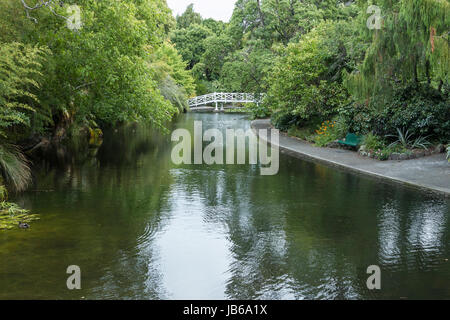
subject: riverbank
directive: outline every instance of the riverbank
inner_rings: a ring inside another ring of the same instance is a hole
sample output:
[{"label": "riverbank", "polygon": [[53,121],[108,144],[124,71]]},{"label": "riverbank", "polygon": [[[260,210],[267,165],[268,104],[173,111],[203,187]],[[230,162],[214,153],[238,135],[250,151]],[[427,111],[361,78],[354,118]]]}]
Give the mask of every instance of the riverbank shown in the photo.
[{"label": "riverbank", "polygon": [[[445,158],[445,154],[438,154],[416,159],[401,161],[380,161],[362,157],[355,152],[341,149],[321,148],[304,141],[282,134],[279,139],[279,147],[282,152],[308,160],[318,161],[325,164],[338,167],[359,173],[364,174],[416,188],[450,197],[450,165]],[[271,129],[270,119],[252,120],[251,127],[257,133],[257,129]]]}]

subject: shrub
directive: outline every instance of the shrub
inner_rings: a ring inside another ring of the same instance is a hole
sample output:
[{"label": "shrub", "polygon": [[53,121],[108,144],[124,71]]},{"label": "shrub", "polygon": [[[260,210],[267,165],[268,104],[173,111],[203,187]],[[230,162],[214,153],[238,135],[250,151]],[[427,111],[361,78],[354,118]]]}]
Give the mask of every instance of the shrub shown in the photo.
[{"label": "shrub", "polygon": [[246,110],[251,113],[253,119],[264,118],[266,118],[270,116],[270,111],[268,107],[266,105],[262,104],[260,104],[250,103],[246,105]]},{"label": "shrub", "polygon": [[280,111],[273,114],[271,119],[271,123],[278,129],[282,131],[286,131],[293,126],[300,126],[301,120],[299,116],[295,115],[291,114],[293,113]]},{"label": "shrub", "polygon": [[347,102],[349,96],[341,81],[341,74],[348,66],[348,62],[350,58],[347,54],[344,43],[352,34],[347,23],[340,23],[322,22],[310,32],[302,36],[298,43],[292,42],[282,51],[282,55],[276,62],[271,72],[268,76],[267,81],[270,85],[267,95],[268,103],[272,109],[295,115],[306,123],[313,123],[319,118],[319,122],[333,117],[341,105]]},{"label": "shrub", "polygon": [[337,130],[335,124],[337,123],[334,121],[326,121],[324,122],[323,122],[318,130],[316,130],[316,134],[314,137],[314,141],[316,145],[321,147],[325,146],[329,143],[332,142],[338,138]]},{"label": "shrub", "polygon": [[371,133],[365,135],[363,141],[363,143],[366,149],[369,150],[377,150],[382,149],[385,147],[385,143],[383,139]]},{"label": "shrub", "polygon": [[364,134],[371,132],[379,136],[398,135],[397,128],[408,128],[410,134],[416,137],[423,136],[428,136],[443,143],[450,139],[450,103],[449,90],[443,90],[443,93],[429,86],[410,85],[405,87],[399,87],[394,89],[392,96],[388,97],[376,97],[365,103],[354,102],[338,109],[339,114],[344,117],[350,131],[360,134]]},{"label": "shrub", "polygon": [[428,86],[419,86],[414,85],[401,88],[397,88],[394,92],[393,97],[386,102],[376,105],[372,102],[373,114],[372,125],[377,134],[382,135],[397,134],[397,128],[408,128],[410,134],[414,136],[428,136],[433,137],[442,142],[447,141],[450,137],[450,99],[448,91],[442,93]]},{"label": "shrub", "polygon": [[390,155],[392,154],[392,151],[388,148],[386,149],[382,149],[375,151],[374,155],[375,157],[376,158],[382,161],[388,160]]},{"label": "shrub", "polygon": [[390,146],[400,145],[405,148],[407,149],[411,149],[420,148],[426,149],[430,144],[426,139],[426,137],[418,136],[420,137],[414,138],[412,133],[409,132],[409,130],[403,131],[398,128],[396,129],[398,134],[397,136],[389,135],[391,137],[395,137],[397,138]]},{"label": "shrub", "polygon": [[349,127],[344,116],[343,115],[339,115],[334,118],[333,117],[334,124],[334,128],[339,138],[343,137],[347,136],[346,135],[349,131]]},{"label": "shrub", "polygon": [[344,122],[349,131],[357,134],[364,135],[371,131],[372,116],[368,109],[368,107],[362,104],[355,102],[348,104],[343,106],[338,109],[339,116],[343,118],[343,122]]},{"label": "shrub", "polygon": [[299,128],[295,126],[292,126],[288,131],[288,135],[291,136],[299,138],[307,141],[314,142],[314,133],[315,131],[313,127],[309,126],[307,126]]},{"label": "shrub", "polygon": [[9,185],[13,187],[16,191],[20,191],[25,189],[28,185],[31,179],[31,173],[28,162],[25,157],[16,146],[10,146],[0,145],[0,174],[4,181]]}]

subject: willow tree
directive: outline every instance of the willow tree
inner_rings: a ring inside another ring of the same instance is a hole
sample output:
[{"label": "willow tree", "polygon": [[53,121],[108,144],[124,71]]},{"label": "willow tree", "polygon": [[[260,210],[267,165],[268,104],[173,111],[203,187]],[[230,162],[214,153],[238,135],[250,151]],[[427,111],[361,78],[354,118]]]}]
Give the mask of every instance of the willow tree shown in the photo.
[{"label": "willow tree", "polygon": [[[429,85],[440,91],[444,85],[448,83],[449,61],[450,61],[449,48],[450,2],[446,0],[382,0],[374,1],[360,0],[358,4],[361,8],[360,23],[361,32],[369,37],[370,45],[363,62],[359,68],[358,72],[348,78],[347,85],[358,101],[367,101],[379,95],[386,96],[391,92],[394,86],[417,85]],[[379,19],[379,26],[369,24],[370,19]]]}]

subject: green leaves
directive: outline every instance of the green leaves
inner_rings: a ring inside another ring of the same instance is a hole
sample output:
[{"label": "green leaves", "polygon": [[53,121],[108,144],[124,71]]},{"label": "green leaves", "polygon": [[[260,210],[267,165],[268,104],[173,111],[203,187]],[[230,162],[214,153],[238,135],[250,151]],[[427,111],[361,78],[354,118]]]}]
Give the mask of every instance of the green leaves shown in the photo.
[{"label": "green leaves", "polygon": [[[83,123],[88,118],[104,126],[127,121],[147,121],[163,127],[176,111],[172,101],[163,96],[160,90],[161,78],[151,66],[157,60],[168,66],[167,71],[181,90],[191,95],[194,90],[193,80],[188,73],[184,71],[185,66],[174,48],[169,48],[166,42],[170,30],[176,23],[164,0],[128,0],[120,1],[110,0],[98,1],[80,0],[75,3],[81,8],[81,19],[83,27],[76,32],[66,27],[66,21],[46,8],[32,12],[38,23],[21,25],[13,16],[0,14],[0,25],[7,30],[20,30],[14,34],[15,40],[25,44],[25,46],[42,48],[48,46],[52,53],[46,56],[47,61],[38,68],[32,65],[25,71],[17,66],[0,69],[0,81],[9,81],[8,85],[0,83],[0,105],[12,109],[0,119],[0,129],[19,124],[29,124],[29,111],[33,110],[37,111],[32,130],[44,129],[51,122],[44,119],[59,121],[64,118],[64,112],[70,114],[72,121]],[[24,10],[19,1],[6,0],[0,4],[0,11],[23,13],[22,21],[27,21]],[[67,15],[66,6],[57,6],[53,8],[58,15]],[[27,78],[24,73],[31,73],[31,67],[40,73]],[[42,62],[30,57],[30,63]],[[40,83],[36,82],[39,75]],[[6,94],[5,87],[9,88]]]},{"label": "green leaves", "polygon": [[15,42],[11,43],[0,43],[0,136],[6,137],[8,129],[16,125],[30,125],[30,115],[35,111],[35,105],[39,104],[39,100],[37,95],[37,91],[40,87],[40,82],[43,76],[41,72],[43,64],[48,53],[46,48],[37,46],[25,45]]},{"label": "green leaves", "polygon": [[389,147],[393,147],[397,145],[401,145],[403,148],[408,149],[412,149],[419,148],[426,149],[430,144],[426,139],[428,138],[420,136],[415,138],[414,137],[413,133],[410,133],[408,129],[404,130],[402,130],[398,128],[396,128],[398,136],[388,135],[388,137],[395,137],[396,139],[394,142],[389,145]]},{"label": "green leaves", "polygon": [[[338,58],[345,60],[347,56],[340,57],[339,47],[345,44],[346,38],[351,36],[347,28],[340,27],[343,23],[324,22],[302,37],[298,43],[290,43],[286,48],[273,69],[273,71],[267,80],[271,84],[268,94],[267,104],[275,111],[280,110],[297,115],[306,122],[312,119],[321,121],[329,119],[337,112],[337,108],[347,100],[348,95],[342,84],[335,75],[340,75],[345,68],[346,64],[337,64]],[[334,71],[330,72],[333,67]]]},{"label": "green leaves", "polygon": [[405,85],[427,83],[436,88],[441,87],[443,82],[448,82],[448,74],[450,67],[448,28],[450,21],[450,16],[445,13],[450,11],[450,3],[446,0],[407,0],[395,1],[381,0],[376,2],[381,9],[383,21],[381,30],[368,30],[366,26],[366,8],[370,4],[366,1],[360,1],[360,9],[359,26],[360,32],[366,35],[370,44],[363,62],[358,68],[359,73],[351,75],[347,82],[347,86],[357,101],[361,102],[367,99],[381,100],[393,94],[392,86],[400,84]]},{"label": "green leaves", "polygon": [[200,14],[193,11],[193,4],[190,4],[186,9],[184,13],[176,18],[177,28],[180,29],[189,28],[191,25],[196,24],[201,24],[202,22],[202,18]]},{"label": "green leaves", "polygon": [[195,96],[195,86],[191,71],[186,69],[187,63],[183,60],[181,56],[174,46],[174,45],[169,42],[166,42],[159,47],[159,48],[151,58],[152,62],[160,65],[159,71],[155,73],[155,76],[158,77],[158,81],[161,81],[167,74],[174,80],[177,85],[185,90],[187,97]]},{"label": "green leaves", "polygon": [[272,51],[263,47],[260,42],[255,42],[250,46],[235,52],[227,57],[226,61],[223,66],[221,74],[221,81],[222,85],[226,91],[237,92],[253,92],[258,93],[265,92],[267,88],[264,79],[271,69],[276,58]]},{"label": "green leaves", "polygon": [[31,180],[31,173],[28,161],[23,155],[18,148],[12,145],[0,145],[0,174],[3,179],[0,180],[4,181],[16,191],[21,191],[25,189],[28,185]]},{"label": "green leaves", "polygon": [[22,209],[15,204],[6,202],[7,201],[0,201],[0,230],[7,230],[19,227],[19,223],[28,223],[32,221],[39,220],[39,216],[35,214],[29,214],[27,210]]},{"label": "green leaves", "polygon": [[212,31],[206,27],[199,24],[194,24],[185,29],[178,29],[173,32],[170,37],[176,48],[182,56],[184,61],[187,61],[189,69],[193,69],[194,65],[200,62],[202,56],[205,48],[204,40],[209,37],[213,35]]}]

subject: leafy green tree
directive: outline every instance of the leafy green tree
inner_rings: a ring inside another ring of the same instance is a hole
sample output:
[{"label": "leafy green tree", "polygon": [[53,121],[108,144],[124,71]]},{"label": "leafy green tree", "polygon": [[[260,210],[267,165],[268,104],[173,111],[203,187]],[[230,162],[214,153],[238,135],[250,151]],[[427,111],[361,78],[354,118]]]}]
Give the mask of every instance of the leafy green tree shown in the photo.
[{"label": "leafy green tree", "polygon": [[226,35],[222,35],[218,36],[214,35],[207,38],[204,43],[205,49],[201,61],[205,67],[205,72],[207,80],[211,81],[219,79],[221,73],[222,67],[228,54],[232,51],[232,40]]},{"label": "leafy green tree", "polygon": [[[357,65],[355,71],[346,77],[345,85],[351,93],[354,103],[345,109],[348,121],[354,131],[365,133],[369,131],[381,136],[396,134],[398,130],[408,130],[415,137],[424,136],[444,142],[448,140],[450,130],[449,111],[448,106],[450,102],[448,75],[450,69],[449,42],[448,26],[450,25],[450,3],[446,0],[409,0],[393,1],[381,0],[379,1],[359,1],[360,14],[357,21],[360,23],[354,29],[359,31],[368,47],[361,63]],[[367,22],[370,14],[366,13],[368,8],[372,4],[379,6],[380,28],[368,28]]]},{"label": "leafy green tree", "polygon": [[205,39],[213,35],[212,31],[206,27],[198,24],[195,24],[186,29],[178,29],[173,32],[170,37],[172,42],[175,46],[178,51],[182,56],[184,61],[188,62],[188,69],[191,69],[200,61],[205,49]]},{"label": "leafy green tree", "polygon": [[293,0],[268,0],[264,2],[264,9],[267,27],[276,38],[286,46],[290,40],[300,30],[297,21],[297,14],[298,8],[302,7],[303,3]]},{"label": "leafy green tree", "polygon": [[263,45],[259,42],[255,41],[252,44],[241,50],[235,52],[229,56],[223,66],[221,78],[222,84],[225,89],[234,92],[253,92],[258,93],[265,92],[267,88],[265,78],[273,66],[273,62],[275,58],[274,54],[271,50],[265,49]]},{"label": "leafy green tree", "polygon": [[[43,69],[43,85],[37,94],[42,110],[50,110],[53,129],[64,127],[75,122],[83,123],[92,120],[103,125],[113,125],[118,122],[133,121],[148,121],[161,128],[177,109],[160,93],[156,72],[150,68],[151,57],[165,41],[175,21],[164,0],[133,0],[117,1],[109,0],[94,2],[85,0],[61,2],[61,6],[53,1],[48,2],[34,10],[25,10],[21,1],[7,0],[1,3],[0,25],[14,33],[3,37],[5,41],[18,41],[32,45],[49,46],[52,53]],[[81,10],[82,29],[78,30],[67,29],[66,10],[68,4],[77,4]]]},{"label": "leafy green tree", "polygon": [[253,40],[257,39],[265,43],[266,48],[270,48],[273,43],[282,43],[286,45],[293,39],[299,39],[301,35],[308,32],[323,20],[334,20],[347,19],[351,16],[356,15],[356,8],[348,1],[325,0],[321,1],[311,0],[305,0],[301,1],[293,0],[237,0],[234,12],[227,30],[229,36],[233,38],[237,46],[244,47],[247,40]]},{"label": "leafy green tree", "polygon": [[181,56],[174,46],[174,45],[166,41],[163,45],[161,45],[155,53],[153,60],[156,62],[166,65],[166,72],[173,78],[177,85],[184,88],[186,92],[186,94],[190,97],[195,95],[195,86],[193,77],[191,71],[186,69],[187,63],[183,60]]},{"label": "leafy green tree", "polygon": [[207,18],[209,19],[205,19],[202,21],[202,25],[206,27],[212,31],[212,32],[218,36],[222,35],[225,32],[227,25],[228,24],[221,21],[217,21],[211,18]]},{"label": "leafy green tree", "polygon": [[190,3],[183,14],[176,17],[177,28],[180,29],[189,28],[191,25],[196,24],[201,24],[202,22],[202,18],[200,14],[195,12],[194,11],[194,5]]},{"label": "leafy green tree", "polygon": [[158,87],[162,95],[181,111],[188,108],[187,103],[188,98],[195,95],[195,83],[190,70],[186,70],[186,64],[171,43],[164,43],[155,53],[152,57],[152,61],[151,68],[155,71],[155,75],[158,85]]},{"label": "leafy green tree", "polygon": [[[165,121],[169,120],[175,109],[159,92],[156,76],[148,61],[152,52],[156,50],[167,35],[167,29],[174,22],[169,10],[161,0],[134,1],[130,0],[118,2],[111,0],[96,2],[82,0],[77,2],[81,9],[83,26],[80,31],[72,31],[66,27],[66,21],[51,12],[43,10],[33,13],[38,22],[33,34],[41,44],[51,44],[52,58],[45,70],[45,89],[40,92],[40,100],[43,105],[52,109],[56,127],[63,126],[74,121],[82,122],[91,119],[105,125],[112,125],[119,122],[132,121],[148,121],[163,128]],[[61,15],[65,14],[65,8],[59,8],[57,13]]]},{"label": "leafy green tree", "polygon": [[266,103],[273,111],[291,115],[297,117],[297,124],[301,125],[310,122],[319,122],[328,119],[337,113],[337,109],[348,99],[348,94],[342,84],[342,74],[349,64],[345,63],[352,59],[348,56],[345,45],[352,36],[351,24],[344,22],[330,22],[321,23],[308,34],[304,35],[298,43],[290,43],[286,48],[276,64],[268,80],[270,86]]},{"label": "leafy green tree", "polygon": [[266,42],[265,46],[269,48],[272,42],[270,32],[266,27],[266,23],[264,14],[262,10],[262,2],[259,0],[237,0],[235,6],[231,19],[226,31],[228,35],[232,38],[236,48],[244,48],[246,40],[258,40]]},{"label": "leafy green tree", "polygon": [[[371,99],[379,100],[379,95],[388,96],[393,94],[393,84],[407,85],[411,83],[432,85],[440,90],[448,80],[448,74],[450,69],[449,42],[448,26],[450,25],[450,3],[446,0],[402,0],[398,1],[380,0],[378,1],[359,1],[359,6],[361,10],[359,30],[368,37],[370,45],[368,49],[363,62],[358,68],[358,72],[349,77],[348,86],[357,100],[364,101]],[[382,18],[381,29],[368,30],[366,22],[368,18],[367,9],[370,4],[375,4],[380,7]]]}]

